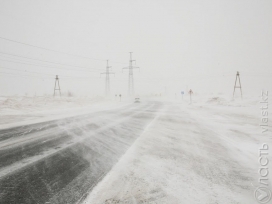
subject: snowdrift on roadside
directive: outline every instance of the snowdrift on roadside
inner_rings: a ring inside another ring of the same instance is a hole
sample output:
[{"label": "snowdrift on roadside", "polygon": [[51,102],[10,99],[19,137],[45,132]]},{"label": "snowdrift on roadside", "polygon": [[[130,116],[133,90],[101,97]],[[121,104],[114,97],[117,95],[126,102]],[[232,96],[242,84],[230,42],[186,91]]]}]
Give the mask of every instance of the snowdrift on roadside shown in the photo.
[{"label": "snowdrift on roadside", "polygon": [[11,112],[18,111],[32,111],[36,110],[53,109],[61,109],[69,107],[75,107],[86,106],[94,103],[95,102],[102,102],[104,99],[101,97],[92,98],[90,97],[61,97],[55,98],[51,96],[36,96],[32,97],[22,96],[23,97],[15,96],[10,96],[6,97],[0,97],[0,112],[13,111]]}]

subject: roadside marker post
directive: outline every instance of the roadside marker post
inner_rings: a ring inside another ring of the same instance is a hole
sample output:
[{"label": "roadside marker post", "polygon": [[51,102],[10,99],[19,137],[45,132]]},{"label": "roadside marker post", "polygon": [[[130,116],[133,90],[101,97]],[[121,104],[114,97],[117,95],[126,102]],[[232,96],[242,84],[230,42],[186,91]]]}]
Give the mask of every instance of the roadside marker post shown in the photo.
[{"label": "roadside marker post", "polygon": [[184,91],[181,91],[182,99],[183,100]]},{"label": "roadside marker post", "polygon": [[190,88],[189,92],[190,96],[190,103],[192,103],[192,99],[191,94],[192,96],[193,92]]}]

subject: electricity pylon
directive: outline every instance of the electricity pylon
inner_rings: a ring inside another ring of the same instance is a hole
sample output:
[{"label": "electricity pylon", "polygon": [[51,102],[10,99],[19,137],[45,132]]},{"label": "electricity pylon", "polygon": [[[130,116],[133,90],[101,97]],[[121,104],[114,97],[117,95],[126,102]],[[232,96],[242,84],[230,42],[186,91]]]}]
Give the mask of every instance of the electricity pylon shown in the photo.
[{"label": "electricity pylon", "polygon": [[[235,82],[233,94],[233,98],[234,98],[235,90],[236,88],[240,88],[241,96],[242,99],[242,89],[240,79],[240,75],[238,71],[237,72]],[[239,86],[236,86],[237,81],[237,77],[239,80]]]},{"label": "electricity pylon", "polygon": [[[55,81],[54,94],[55,97],[55,91],[58,90],[59,92],[60,97],[61,96],[61,92],[60,88],[58,75],[56,75]],[[57,87],[58,85],[58,89]]]},{"label": "electricity pylon", "polygon": [[140,68],[138,67],[134,67],[133,65],[133,61],[137,61],[136,60],[132,60],[132,52],[130,52],[130,54],[129,67],[122,68],[125,69],[129,69],[129,74],[128,89],[128,94],[129,96],[133,96],[134,94],[134,82],[133,73],[133,69]]},{"label": "electricity pylon", "polygon": [[100,74],[101,77],[101,74],[106,74],[105,89],[105,95],[108,96],[110,95],[110,77],[109,76],[110,74],[114,74],[114,73],[109,71],[110,67],[109,65],[108,67],[108,59],[107,61],[106,72]]}]

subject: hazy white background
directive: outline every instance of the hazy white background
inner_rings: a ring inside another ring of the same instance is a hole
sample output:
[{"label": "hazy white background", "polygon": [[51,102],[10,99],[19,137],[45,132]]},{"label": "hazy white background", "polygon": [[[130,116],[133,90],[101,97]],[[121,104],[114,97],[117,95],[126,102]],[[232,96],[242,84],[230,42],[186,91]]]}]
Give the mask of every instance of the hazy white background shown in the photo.
[{"label": "hazy white background", "polygon": [[[31,47],[0,39],[0,95],[34,95],[52,94],[54,85],[54,75],[59,74],[61,88],[63,92],[71,91],[80,95],[103,95],[105,86],[105,79],[103,75],[100,79],[100,72],[104,72],[106,64],[104,60],[109,59],[112,70],[116,73],[115,77],[111,77],[111,93],[127,94],[128,76],[127,70],[123,74],[121,68],[128,65],[129,55],[131,50],[137,66],[141,66],[140,72],[135,69],[135,92],[139,94],[160,93],[178,94],[187,87],[198,93],[221,93],[232,94],[236,71],[240,70],[243,90],[247,94],[259,95],[261,88],[272,89],[271,79],[272,75],[272,0],[205,0],[186,1],[178,0],[142,0],[138,1],[124,0],[71,1],[63,0],[54,1],[50,0],[43,1],[33,0],[0,0],[0,37],[6,38],[46,48],[100,60],[86,59]],[[84,68],[57,65],[3,54],[5,53],[75,66],[79,66]]]}]

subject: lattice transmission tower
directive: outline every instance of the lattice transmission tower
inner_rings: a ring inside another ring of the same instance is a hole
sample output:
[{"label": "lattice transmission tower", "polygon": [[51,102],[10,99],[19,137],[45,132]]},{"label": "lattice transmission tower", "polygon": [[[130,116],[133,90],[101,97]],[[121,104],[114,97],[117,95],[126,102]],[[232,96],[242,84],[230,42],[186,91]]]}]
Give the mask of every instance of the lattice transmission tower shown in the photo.
[{"label": "lattice transmission tower", "polygon": [[106,74],[105,85],[105,95],[108,96],[110,95],[110,74],[115,74],[114,72],[110,72],[110,68],[111,68],[108,63],[109,60],[107,60],[106,72],[101,73],[100,75],[102,74]]},{"label": "lattice transmission tower", "polygon": [[[237,71],[235,82],[233,94],[233,98],[234,98],[235,90],[236,88],[240,89],[241,97],[242,99],[242,88],[240,80],[240,73]],[[237,79],[238,79],[239,85],[238,87],[237,83]]]},{"label": "lattice transmission tower", "polygon": [[55,80],[54,93],[54,98],[55,96],[55,92],[58,91],[59,91],[59,95],[61,96],[61,89],[60,88],[58,75],[57,74]]},{"label": "lattice transmission tower", "polygon": [[133,69],[136,69],[140,67],[137,67],[133,66],[133,61],[137,61],[136,60],[132,60],[132,52],[130,52],[129,66],[122,69],[127,69],[129,70],[129,74],[128,89],[128,94],[129,96],[133,96],[134,94],[134,82],[133,73]]}]

